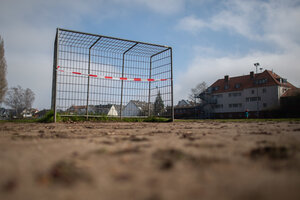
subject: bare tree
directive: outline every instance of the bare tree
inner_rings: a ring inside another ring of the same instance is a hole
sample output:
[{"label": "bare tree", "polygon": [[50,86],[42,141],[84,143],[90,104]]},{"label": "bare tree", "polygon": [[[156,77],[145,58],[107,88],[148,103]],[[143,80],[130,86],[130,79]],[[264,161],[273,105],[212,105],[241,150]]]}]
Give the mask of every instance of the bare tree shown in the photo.
[{"label": "bare tree", "polygon": [[32,105],[34,101],[35,97],[35,95],[31,89],[27,88],[25,91],[25,96],[24,94],[25,99],[24,97],[25,103],[25,108],[29,109],[32,108]]},{"label": "bare tree", "polygon": [[5,58],[4,42],[1,36],[0,37],[0,106],[2,102],[3,102],[5,94],[7,90],[6,70],[7,66]]},{"label": "bare tree", "polygon": [[204,81],[196,85],[196,87],[191,89],[189,96],[188,95],[189,100],[190,100],[195,103],[199,103],[202,101],[198,98],[196,98],[199,94],[203,92],[207,89],[207,86],[206,81],[205,83]]},{"label": "bare tree", "polygon": [[16,86],[18,87],[13,87],[8,90],[7,93],[5,101],[4,101],[6,105],[10,107],[15,110],[17,115],[18,115],[25,109],[30,109],[32,108],[32,104],[35,98],[33,91],[28,88],[26,90],[21,87],[22,86]]}]

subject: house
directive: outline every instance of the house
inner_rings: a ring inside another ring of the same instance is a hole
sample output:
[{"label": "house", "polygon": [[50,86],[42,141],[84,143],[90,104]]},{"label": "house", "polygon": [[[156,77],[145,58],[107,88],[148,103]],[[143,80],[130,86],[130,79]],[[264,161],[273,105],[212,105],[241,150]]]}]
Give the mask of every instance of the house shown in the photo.
[{"label": "house", "polygon": [[32,118],[37,112],[38,114],[38,110],[36,109],[30,108],[32,109],[25,109],[21,112],[21,116],[24,118]]},{"label": "house", "polygon": [[118,112],[119,112],[115,106],[116,105],[107,104],[109,105],[96,105],[94,111],[95,111],[95,115],[96,114],[111,116],[118,116]]},{"label": "house", "polygon": [[192,119],[207,118],[205,115],[205,113],[203,107],[204,104],[202,103],[197,103],[197,104],[194,102],[186,100],[180,100],[176,106],[174,106],[174,117],[177,119]]},{"label": "house", "polygon": [[44,109],[34,114],[35,119],[36,118],[40,118],[39,119],[45,116],[50,110],[48,109]]},{"label": "house", "polygon": [[76,114],[81,115],[86,114],[86,108],[88,107],[84,106],[78,106],[72,105],[71,107],[67,109],[67,112],[70,114]]},{"label": "house", "polygon": [[[115,106],[116,105],[107,104],[109,105],[89,105],[88,109],[88,113],[90,114],[99,115],[116,116],[118,116],[118,111]],[[73,105],[66,111],[70,114],[84,115],[86,114],[86,110],[87,106],[77,106]]]},{"label": "house", "polygon": [[148,116],[149,110],[150,107],[150,114],[153,110],[153,105],[151,102],[150,104],[146,102],[142,101],[137,101],[131,100],[124,108],[122,112],[122,116],[128,116],[126,117],[137,116]]},{"label": "house", "polygon": [[190,118],[195,118],[196,113],[198,113],[196,108],[193,102],[191,102],[187,100],[181,99],[175,107],[174,105],[174,116],[176,119],[180,119],[185,118],[185,119]]},{"label": "house", "polygon": [[0,120],[5,120],[9,118],[9,114],[8,110],[4,108],[0,108]]},{"label": "house", "polygon": [[285,115],[287,117],[300,117],[300,89],[298,88],[293,88],[284,93],[281,97],[280,102],[280,108],[281,114]]},{"label": "house", "polygon": [[288,91],[296,88],[284,78],[269,70],[266,70],[262,72],[255,74],[254,72],[250,72],[250,74],[241,76],[234,77],[230,77],[227,75],[213,83],[205,92],[200,94],[198,97],[207,102],[207,106],[211,106],[213,112],[215,116],[220,117],[243,117],[245,110],[248,110],[257,116],[259,110],[260,111],[274,109],[280,107],[280,98]]},{"label": "house", "polygon": [[181,99],[183,100],[180,100],[176,106],[176,107],[180,107],[193,106],[194,104],[195,103],[187,100]]},{"label": "house", "polygon": [[10,119],[14,119],[18,118],[18,115],[16,110],[14,109],[6,109],[6,113],[8,114],[8,118]]}]

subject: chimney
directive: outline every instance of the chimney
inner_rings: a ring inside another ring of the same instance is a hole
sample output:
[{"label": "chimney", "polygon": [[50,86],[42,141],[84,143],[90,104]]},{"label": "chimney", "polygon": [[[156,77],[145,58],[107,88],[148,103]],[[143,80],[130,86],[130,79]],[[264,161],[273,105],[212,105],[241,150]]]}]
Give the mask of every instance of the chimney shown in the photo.
[{"label": "chimney", "polygon": [[225,82],[228,83],[229,79],[229,77],[230,76],[226,75],[224,77]]},{"label": "chimney", "polygon": [[254,79],[254,72],[252,70],[250,73],[250,79]]}]

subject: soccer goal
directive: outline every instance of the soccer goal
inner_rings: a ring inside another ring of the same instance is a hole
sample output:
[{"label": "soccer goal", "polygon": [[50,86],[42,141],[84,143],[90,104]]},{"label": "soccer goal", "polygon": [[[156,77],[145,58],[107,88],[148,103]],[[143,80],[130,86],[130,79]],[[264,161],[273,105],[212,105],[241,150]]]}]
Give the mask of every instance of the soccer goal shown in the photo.
[{"label": "soccer goal", "polygon": [[173,96],[173,84],[172,47],[105,36],[57,28],[54,46],[53,78],[52,87],[52,100],[51,107],[54,112],[54,121],[56,121],[56,112],[63,116],[85,116],[86,118],[103,116],[112,117],[143,117],[156,116],[174,119]]}]

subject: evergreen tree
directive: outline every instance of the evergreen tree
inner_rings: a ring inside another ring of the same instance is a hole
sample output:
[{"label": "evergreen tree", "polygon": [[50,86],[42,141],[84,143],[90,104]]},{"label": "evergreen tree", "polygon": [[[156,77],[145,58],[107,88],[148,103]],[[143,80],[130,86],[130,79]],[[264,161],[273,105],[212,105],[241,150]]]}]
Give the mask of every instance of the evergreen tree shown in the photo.
[{"label": "evergreen tree", "polygon": [[161,96],[160,91],[158,91],[158,93],[154,103],[154,114],[155,116],[159,116],[163,115],[164,111],[165,113],[165,108],[164,103]]},{"label": "evergreen tree", "polygon": [[5,56],[4,46],[4,42],[1,36],[0,37],[0,106],[4,98],[5,94],[7,90],[6,72],[7,65],[6,63]]}]

